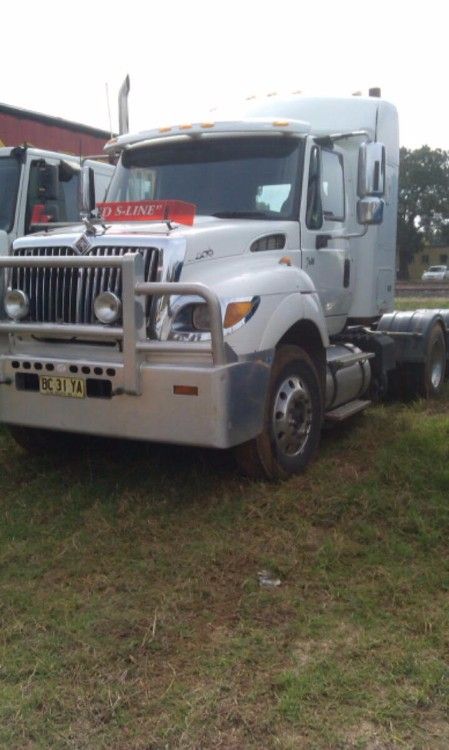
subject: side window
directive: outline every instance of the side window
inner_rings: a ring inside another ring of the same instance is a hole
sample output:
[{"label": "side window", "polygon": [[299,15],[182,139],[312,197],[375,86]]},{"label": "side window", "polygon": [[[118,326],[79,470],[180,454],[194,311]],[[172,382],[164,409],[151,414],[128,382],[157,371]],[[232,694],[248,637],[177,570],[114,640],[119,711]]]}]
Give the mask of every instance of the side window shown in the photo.
[{"label": "side window", "polygon": [[79,168],[67,162],[62,161],[57,165],[47,163],[43,160],[32,161],[30,166],[26,213],[26,232],[32,231],[34,224],[57,222],[75,222],[79,220]]},{"label": "side window", "polygon": [[311,149],[307,193],[306,224],[307,228],[317,230],[322,228],[323,220],[330,221],[343,221],[345,217],[345,205],[343,159],[341,155],[329,150],[315,146]]},{"label": "side window", "polygon": [[331,221],[344,221],[345,213],[344,179],[343,166],[343,159],[341,155],[331,151],[323,149],[321,157],[322,169],[321,190],[323,215],[326,220]]},{"label": "side window", "polygon": [[307,193],[306,222],[307,228],[316,230],[321,228],[323,221],[323,216],[321,195],[320,182],[321,169],[320,150],[318,146],[313,146],[311,150],[310,158]]},{"label": "side window", "polygon": [[99,170],[95,170],[94,174],[95,192],[96,202],[101,202],[105,200],[107,192],[111,178],[111,172],[103,173]]}]

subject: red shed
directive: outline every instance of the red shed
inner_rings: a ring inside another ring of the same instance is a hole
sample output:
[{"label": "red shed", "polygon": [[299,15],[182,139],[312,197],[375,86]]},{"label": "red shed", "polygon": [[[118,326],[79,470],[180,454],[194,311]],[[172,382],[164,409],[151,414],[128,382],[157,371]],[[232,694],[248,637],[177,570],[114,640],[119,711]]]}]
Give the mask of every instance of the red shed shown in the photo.
[{"label": "red shed", "polygon": [[24,144],[25,142],[34,147],[78,155],[100,154],[106,141],[112,136],[109,132],[59,118],[5,105],[0,103],[0,146],[15,146]]}]

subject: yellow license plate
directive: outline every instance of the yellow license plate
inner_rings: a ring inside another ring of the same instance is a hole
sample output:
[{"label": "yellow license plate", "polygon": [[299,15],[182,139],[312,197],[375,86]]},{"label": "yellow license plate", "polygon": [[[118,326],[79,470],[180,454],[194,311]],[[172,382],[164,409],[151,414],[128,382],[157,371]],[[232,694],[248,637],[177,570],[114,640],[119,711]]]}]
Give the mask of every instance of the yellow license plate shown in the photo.
[{"label": "yellow license plate", "polygon": [[76,398],[85,398],[85,381],[80,378],[53,376],[45,376],[41,375],[39,378],[39,389],[41,394]]}]

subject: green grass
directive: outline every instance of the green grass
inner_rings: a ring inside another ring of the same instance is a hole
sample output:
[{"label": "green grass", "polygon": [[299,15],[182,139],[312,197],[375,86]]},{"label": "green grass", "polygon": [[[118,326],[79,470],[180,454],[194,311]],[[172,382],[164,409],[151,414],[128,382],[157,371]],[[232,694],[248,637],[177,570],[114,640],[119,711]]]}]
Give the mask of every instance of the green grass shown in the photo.
[{"label": "green grass", "polygon": [[431,297],[427,298],[423,297],[414,297],[404,296],[402,297],[397,297],[395,301],[395,308],[398,310],[413,310],[421,308],[449,308],[449,297]]},{"label": "green grass", "polygon": [[[439,403],[374,407],[352,424],[325,434],[320,457],[305,475],[278,485],[252,483],[237,476],[230,458],[209,452],[166,447],[121,446],[85,449],[70,460],[30,459],[2,432],[0,446],[1,481],[0,522],[0,748],[142,749],[253,748],[446,748],[449,744],[447,717],[449,698],[448,635],[449,605],[449,391]],[[257,572],[269,567],[283,582],[277,590],[260,589]]]}]

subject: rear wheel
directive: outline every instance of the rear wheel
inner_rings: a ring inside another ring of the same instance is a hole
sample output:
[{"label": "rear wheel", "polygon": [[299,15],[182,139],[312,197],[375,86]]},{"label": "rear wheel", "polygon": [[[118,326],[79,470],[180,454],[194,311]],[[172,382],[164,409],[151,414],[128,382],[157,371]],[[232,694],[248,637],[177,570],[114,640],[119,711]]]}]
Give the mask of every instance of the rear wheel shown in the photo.
[{"label": "rear wheel", "polygon": [[317,371],[310,357],[299,346],[283,345],[277,350],[272,369],[266,404],[263,432],[256,438],[236,448],[235,455],[240,468],[248,475],[257,478],[283,479],[291,475],[303,471],[317,450],[320,437],[323,410],[320,383]]},{"label": "rear wheel", "polygon": [[406,385],[406,395],[410,398],[422,397],[427,399],[439,396],[443,388],[446,372],[447,359],[445,334],[442,327],[439,323],[435,323],[428,338],[425,355],[424,362],[420,363],[412,363],[406,366],[404,370],[404,377]]}]

